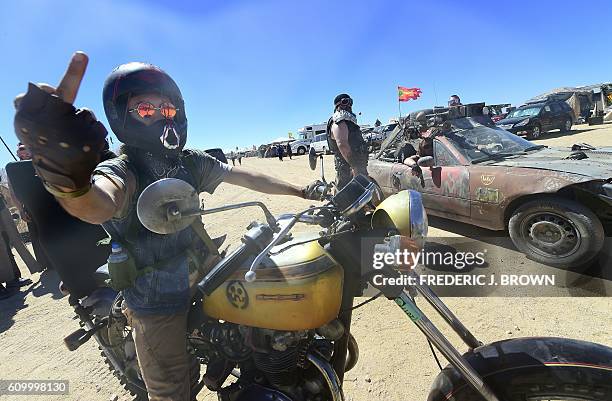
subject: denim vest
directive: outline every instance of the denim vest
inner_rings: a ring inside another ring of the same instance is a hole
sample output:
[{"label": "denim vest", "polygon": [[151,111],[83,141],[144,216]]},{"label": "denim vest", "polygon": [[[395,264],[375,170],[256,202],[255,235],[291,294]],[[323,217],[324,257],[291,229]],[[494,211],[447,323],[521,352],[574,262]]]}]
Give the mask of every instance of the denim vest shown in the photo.
[{"label": "denim vest", "polygon": [[[205,255],[206,249],[190,226],[176,233],[163,235],[154,233],[146,229],[137,218],[136,205],[140,193],[155,180],[136,168],[127,160],[118,158],[118,163],[122,162],[127,163],[128,169],[137,177],[137,189],[132,198],[127,212],[123,218],[113,218],[102,225],[113,241],[125,245],[130,252],[138,268],[156,264],[156,270],[139,277],[135,280],[134,286],[123,290],[123,295],[128,307],[138,314],[151,314],[166,315],[184,312],[189,306],[189,260],[185,251],[196,243],[200,254]],[[194,186],[194,176],[184,167],[180,167],[172,178],[182,179]]]}]

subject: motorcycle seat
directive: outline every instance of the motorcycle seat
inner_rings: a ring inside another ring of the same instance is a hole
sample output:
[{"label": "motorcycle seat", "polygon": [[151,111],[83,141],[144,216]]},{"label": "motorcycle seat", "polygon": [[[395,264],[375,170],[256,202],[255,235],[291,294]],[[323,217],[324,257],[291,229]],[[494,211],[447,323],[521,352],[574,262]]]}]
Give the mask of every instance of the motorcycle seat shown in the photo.
[{"label": "motorcycle seat", "polygon": [[110,278],[109,272],[107,264],[104,264],[97,269],[94,274],[95,280],[99,287],[104,286],[106,286],[106,280]]}]

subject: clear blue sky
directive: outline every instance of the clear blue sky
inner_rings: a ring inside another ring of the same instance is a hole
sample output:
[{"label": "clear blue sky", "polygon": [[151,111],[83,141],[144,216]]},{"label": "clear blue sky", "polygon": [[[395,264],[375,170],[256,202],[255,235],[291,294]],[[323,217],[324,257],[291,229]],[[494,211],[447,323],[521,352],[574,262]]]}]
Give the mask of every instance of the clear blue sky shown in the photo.
[{"label": "clear blue sky", "polygon": [[[0,15],[0,46],[2,69],[0,89],[0,132],[13,150],[17,142],[13,130],[13,96],[25,90],[28,81],[57,84],[73,51],[84,50],[91,58],[76,104],[92,108],[106,125],[101,99],[103,80],[115,65],[131,61],[146,61],[160,66],[172,75],[183,91],[189,123],[188,146],[196,148],[250,146],[276,138],[305,125],[325,121],[330,114],[332,99],[339,92],[349,92],[355,100],[354,110],[362,112],[360,123],[371,123],[377,118],[386,121],[398,113],[396,85],[422,88],[423,94],[419,100],[401,104],[403,112],[445,103],[450,94],[459,93],[464,102],[486,101],[519,103],[539,93],[559,86],[578,85],[612,80],[611,24],[603,22],[605,15],[612,15],[611,1],[515,1],[498,4],[491,1],[351,1],[343,2],[317,1],[137,1],[4,1]],[[11,160],[5,149],[0,149],[0,164]]]}]

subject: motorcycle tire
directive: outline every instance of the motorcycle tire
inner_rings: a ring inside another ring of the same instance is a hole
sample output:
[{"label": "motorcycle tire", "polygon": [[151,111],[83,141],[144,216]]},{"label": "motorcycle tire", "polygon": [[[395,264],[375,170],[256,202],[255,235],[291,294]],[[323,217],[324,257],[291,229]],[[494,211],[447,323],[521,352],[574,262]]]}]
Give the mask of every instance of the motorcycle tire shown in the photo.
[{"label": "motorcycle tire", "polygon": [[[124,369],[129,365],[127,359],[125,348],[126,341],[133,341],[131,337],[131,331],[128,324],[127,319],[120,311],[120,306],[123,301],[123,297],[120,293],[114,302],[106,331],[101,336],[107,348],[99,347],[102,356],[109,369],[119,380],[122,387],[134,397],[132,401],[148,401],[148,396],[145,384],[141,377],[137,359],[131,364],[132,371],[123,373],[117,372],[105,352],[111,352],[115,360],[120,361]],[[190,353],[190,378],[192,391],[199,391],[200,371],[200,364],[196,356]],[[192,394],[194,401],[197,394]]]},{"label": "motorcycle tire", "polygon": [[[469,364],[474,367],[499,399],[505,401],[529,401],[562,400],[597,401],[612,400],[612,348],[589,342],[560,338],[519,338],[498,342],[480,347],[464,355]],[[436,377],[427,401],[483,401],[483,399],[450,364]]]},{"label": "motorcycle tire", "polygon": [[[129,377],[127,373],[121,373],[117,371],[109,359],[106,352],[111,352],[115,360],[119,360],[125,370],[127,363],[127,359],[124,346],[125,342],[131,340],[131,330],[126,330],[127,320],[122,314],[117,313],[109,317],[109,322],[105,333],[101,333],[104,341],[108,346],[105,348],[99,347],[102,356],[109,369],[118,379],[122,387],[134,397],[132,401],[148,401],[148,395],[146,390],[146,386],[137,373],[133,372]],[[120,294],[114,302],[121,304],[122,298]]]},{"label": "motorcycle tire", "polygon": [[121,376],[116,372],[112,364],[104,352],[101,347],[98,348],[102,351],[101,354],[107,366],[111,372],[117,376],[122,386],[130,395],[134,397],[131,401],[148,401],[148,396],[147,392],[136,386],[131,382],[130,382],[125,375]]}]

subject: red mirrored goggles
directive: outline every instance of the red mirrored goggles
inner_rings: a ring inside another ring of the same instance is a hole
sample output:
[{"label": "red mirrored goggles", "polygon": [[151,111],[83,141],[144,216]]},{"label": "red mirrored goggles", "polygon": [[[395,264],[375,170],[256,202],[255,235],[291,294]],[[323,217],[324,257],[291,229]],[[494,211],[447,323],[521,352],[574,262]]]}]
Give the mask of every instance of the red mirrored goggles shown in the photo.
[{"label": "red mirrored goggles", "polygon": [[142,118],[150,117],[154,115],[156,111],[159,111],[163,117],[168,118],[172,118],[176,116],[178,110],[173,104],[169,103],[163,103],[158,106],[160,107],[155,107],[152,103],[148,102],[142,102],[137,104],[134,108],[128,110],[129,114],[135,112]]}]

